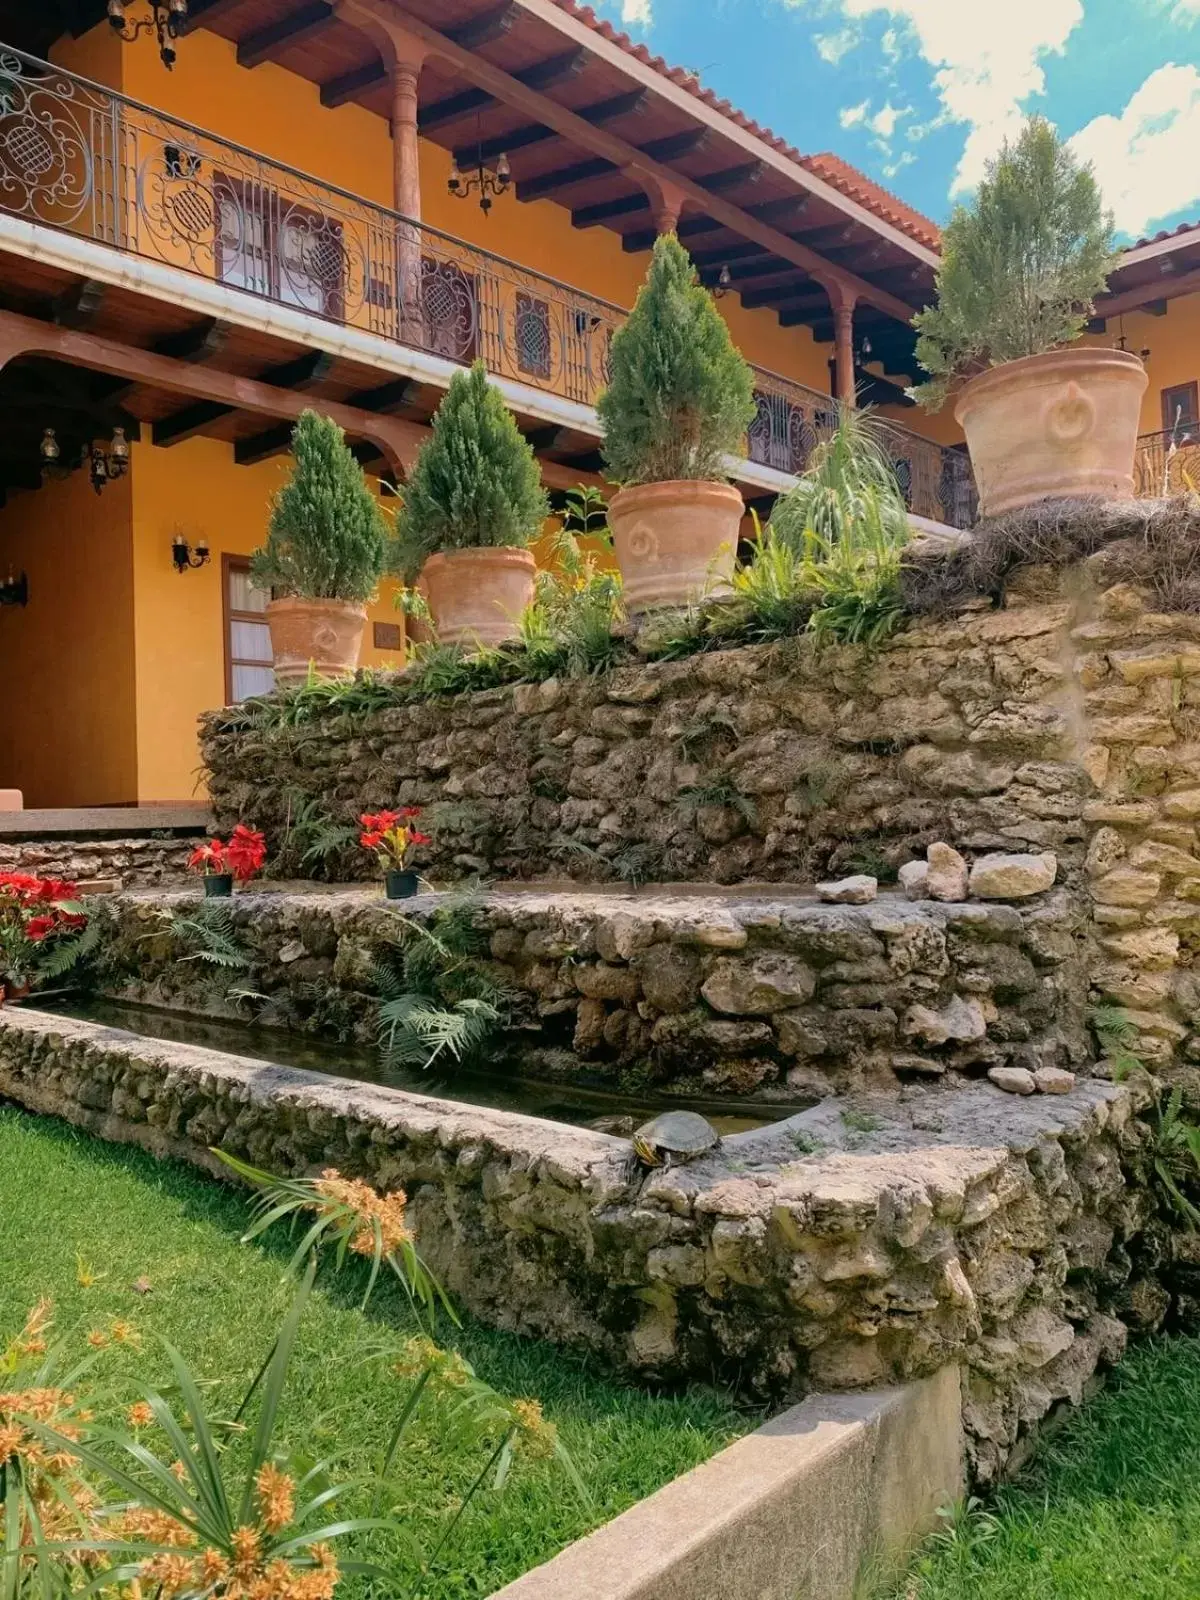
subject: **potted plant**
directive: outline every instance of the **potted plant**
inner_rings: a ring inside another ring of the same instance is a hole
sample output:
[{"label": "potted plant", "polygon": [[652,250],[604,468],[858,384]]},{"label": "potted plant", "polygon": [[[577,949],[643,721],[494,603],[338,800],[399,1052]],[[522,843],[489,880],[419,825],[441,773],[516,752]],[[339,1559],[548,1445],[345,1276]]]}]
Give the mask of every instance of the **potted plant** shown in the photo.
[{"label": "potted plant", "polygon": [[282,685],[307,681],[311,670],[322,676],[349,675],[357,667],[366,617],[365,603],[374,596],[386,559],[386,531],[383,515],[344,439],[340,426],[308,409],[300,416],[291,438],[294,464],[290,479],[273,498],[267,542],[252,555],[251,570],[255,582],[273,594],[265,610],[271,635],[276,681]]},{"label": "potted plant", "polygon": [[752,371],[735,347],[710,294],[700,284],[688,254],[673,234],[658,239],[647,280],[625,325],[614,335],[610,357],[611,381],[596,406],[604,429],[603,452],[611,477],[623,486],[609,503],[608,516],[629,610],[688,605],[706,592],[726,591],[732,573],[744,505],[740,493],[727,482],[726,458],[744,453],[745,433],[755,413]]},{"label": "potted plant", "polygon": [[189,859],[189,869],[203,874],[204,898],[229,898],[232,894],[235,880],[239,883],[247,883],[261,871],[266,857],[266,841],[262,833],[239,823],[235,826],[228,842],[215,837],[196,847]]},{"label": "potted plant", "polygon": [[0,872],[0,1007],[8,1000],[23,998],[33,988],[57,945],[86,926],[87,919],[78,902],[78,892],[73,884],[17,872]]},{"label": "potted plant", "polygon": [[362,814],[359,821],[363,830],[360,839],[361,846],[374,854],[384,871],[387,898],[395,900],[409,898],[418,893],[418,874],[406,866],[409,851],[416,846],[431,843],[430,838],[412,826],[421,813],[420,807],[409,806],[398,809]]},{"label": "potted plant", "polygon": [[409,585],[419,580],[438,638],[444,644],[491,647],[516,637],[519,618],[532,599],[536,568],[528,547],[550,513],[534,453],[479,361],[466,373],[456,373],[433,421],[431,437],[422,449],[405,489],[397,516],[394,564]]},{"label": "potted plant", "polygon": [[964,429],[979,491],[981,514],[993,516],[1048,498],[1079,497],[1130,498],[1133,493],[1133,466],[1141,401],[1148,380],[1140,358],[1119,348],[1074,345],[1114,264],[1113,227],[1090,167],[1080,165],[1043,117],[1033,117],[991,163],[970,207],[957,207],[943,234],[942,259],[937,275],[938,303],[915,316],[918,359],[931,378],[910,392],[929,409],[940,409],[952,387],[961,382],[953,414]]}]

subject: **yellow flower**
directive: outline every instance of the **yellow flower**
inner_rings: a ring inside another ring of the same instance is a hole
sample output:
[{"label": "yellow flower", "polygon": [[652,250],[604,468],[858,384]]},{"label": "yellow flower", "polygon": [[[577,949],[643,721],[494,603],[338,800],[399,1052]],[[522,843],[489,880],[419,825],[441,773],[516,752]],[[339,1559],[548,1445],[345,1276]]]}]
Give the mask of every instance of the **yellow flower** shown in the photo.
[{"label": "yellow flower", "polygon": [[432,1382],[454,1388],[463,1388],[473,1375],[472,1370],[462,1357],[454,1352],[444,1350],[427,1337],[416,1337],[406,1342],[392,1370],[401,1378],[417,1378],[429,1371]]},{"label": "yellow flower", "polygon": [[140,1571],[142,1577],[157,1586],[159,1595],[166,1597],[173,1596],[193,1585],[195,1580],[195,1563],[185,1556],[162,1553],[154,1556],[142,1564]]},{"label": "yellow flower", "polygon": [[128,1424],[135,1429],[150,1426],[154,1421],[154,1411],[147,1401],[139,1401],[131,1406],[127,1415]]},{"label": "yellow flower", "polygon": [[130,1323],[124,1320],[118,1319],[112,1323],[110,1331],[114,1341],[121,1344],[126,1344],[135,1349],[141,1348],[141,1336],[135,1327]]},{"label": "yellow flower", "polygon": [[99,1329],[93,1329],[88,1332],[87,1337],[87,1342],[91,1347],[99,1349],[106,1348],[108,1344],[108,1335]]},{"label": "yellow flower", "polygon": [[14,1422],[0,1424],[0,1466],[19,1453],[25,1436],[22,1428]]},{"label": "yellow flower", "polygon": [[352,1213],[359,1225],[351,1236],[350,1247],[356,1253],[373,1257],[378,1247],[383,1256],[389,1256],[413,1238],[405,1222],[407,1199],[403,1190],[382,1197],[368,1184],[360,1180],[345,1178],[334,1169],[326,1169],[315,1185],[319,1201],[312,1207],[321,1215],[336,1217],[343,1208]]},{"label": "yellow flower", "polygon": [[255,1527],[243,1525],[234,1530],[231,1541],[233,1556],[233,1576],[236,1582],[248,1583],[255,1578],[261,1558],[261,1535]]},{"label": "yellow flower", "polygon": [[292,1521],[295,1510],[295,1481],[271,1463],[267,1463],[260,1469],[255,1479],[263,1525],[269,1533],[277,1533]]}]

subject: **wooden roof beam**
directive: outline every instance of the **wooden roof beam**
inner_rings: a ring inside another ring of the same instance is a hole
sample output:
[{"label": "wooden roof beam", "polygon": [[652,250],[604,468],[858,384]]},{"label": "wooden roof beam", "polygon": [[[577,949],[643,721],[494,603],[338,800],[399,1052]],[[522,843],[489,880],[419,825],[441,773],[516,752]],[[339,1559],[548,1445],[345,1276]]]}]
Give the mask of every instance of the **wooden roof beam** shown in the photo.
[{"label": "wooden roof beam", "polygon": [[[239,407],[212,400],[198,400],[155,422],[152,428],[152,436],[155,446],[168,446],[182,442],[236,411]],[[333,357],[321,350],[313,350],[283,363],[277,364],[258,373],[253,381],[291,391],[307,389],[327,375],[333,363]]]},{"label": "wooden roof beam", "polygon": [[698,178],[696,182],[708,193],[717,194],[742,186],[752,186],[760,182],[766,171],[765,163],[755,161],[727,168],[721,171]]},{"label": "wooden roof beam", "polygon": [[1138,309],[1145,309],[1151,301],[1155,303],[1187,294],[1200,291],[1200,268],[1188,273],[1177,275],[1171,278],[1159,278],[1142,286],[1099,297],[1095,306],[1097,316],[1110,318]]},{"label": "wooden roof beam", "polygon": [[[477,88],[455,94],[418,110],[419,132],[426,133],[471,113],[488,108],[496,103],[495,96],[483,89]],[[521,83],[539,91],[576,75],[586,62],[586,51],[576,48],[546,59],[520,71],[516,77]],[[356,74],[347,74],[344,79],[330,81],[321,91],[322,104],[338,105],[353,97],[357,90],[349,82]],[[386,81],[386,71],[378,63],[378,81]]]},{"label": "wooden roof beam", "polygon": [[181,25],[180,30],[184,35],[200,28],[209,28],[236,10],[245,0],[190,0],[188,12]]},{"label": "wooden roof beam", "polygon": [[334,6],[326,0],[314,0],[246,36],[237,46],[237,59],[239,66],[253,68],[273,59],[288,48],[306,42],[327,28],[336,16]]},{"label": "wooden roof beam", "polygon": [[[683,217],[677,229],[677,235],[683,241],[718,230],[724,225],[711,218],[705,216]],[[631,253],[647,251],[653,248],[656,237],[654,230],[644,230],[625,235],[622,242],[624,251]]]},{"label": "wooden roof beam", "polygon": [[844,267],[840,267],[766,223],[753,219],[745,210],[708,191],[696,181],[665,168],[608,129],[592,127],[574,111],[545,96],[478,54],[462,48],[444,33],[388,0],[361,0],[389,23],[402,18],[405,29],[475,86],[554,129],[572,143],[589,150],[609,167],[641,173],[656,183],[672,185],[681,191],[686,201],[747,239],[754,240],[826,283],[841,298],[855,297],[907,323],[914,308]]},{"label": "wooden roof beam", "polygon": [[[557,137],[554,130],[539,123],[533,123],[485,140],[480,144],[458,146],[454,152],[455,160],[461,168],[479,159],[486,163],[502,154],[510,154]],[[641,89],[599,101],[581,109],[579,114],[596,127],[634,112],[648,100],[648,91]]]},{"label": "wooden roof beam", "polygon": [[583,229],[602,224],[617,217],[642,212],[650,208],[650,200],[645,194],[639,193],[573,210],[571,214],[573,226]]},{"label": "wooden roof beam", "polygon": [[517,184],[518,199],[529,201],[546,197],[578,183],[611,174],[620,170],[613,163],[603,158],[592,158],[550,171],[535,178]]},{"label": "wooden roof beam", "polygon": [[804,292],[805,285],[793,283],[739,292],[745,309],[769,308],[778,310],[785,309],[811,309],[827,313],[829,303],[826,295],[822,292],[815,293]]}]

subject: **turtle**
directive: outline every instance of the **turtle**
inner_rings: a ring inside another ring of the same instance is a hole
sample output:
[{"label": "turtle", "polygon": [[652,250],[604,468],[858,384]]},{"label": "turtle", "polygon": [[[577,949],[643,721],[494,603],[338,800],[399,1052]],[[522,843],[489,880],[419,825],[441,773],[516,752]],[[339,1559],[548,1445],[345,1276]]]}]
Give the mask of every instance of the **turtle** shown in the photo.
[{"label": "turtle", "polygon": [[707,1119],[695,1112],[683,1110],[671,1110],[658,1115],[637,1129],[632,1136],[633,1149],[638,1160],[647,1166],[659,1167],[685,1163],[696,1159],[715,1148],[720,1143],[720,1135]]}]

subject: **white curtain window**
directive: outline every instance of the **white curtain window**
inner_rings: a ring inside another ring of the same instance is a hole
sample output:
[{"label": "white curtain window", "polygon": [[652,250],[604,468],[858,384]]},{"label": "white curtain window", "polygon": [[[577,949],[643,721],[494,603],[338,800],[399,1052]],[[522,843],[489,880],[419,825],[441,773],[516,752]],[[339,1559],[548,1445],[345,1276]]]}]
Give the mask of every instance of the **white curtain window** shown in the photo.
[{"label": "white curtain window", "polygon": [[226,686],[229,703],[237,703],[249,697],[269,693],[275,686],[269,630],[264,613],[270,594],[252,584],[247,562],[225,558],[226,599]]}]

